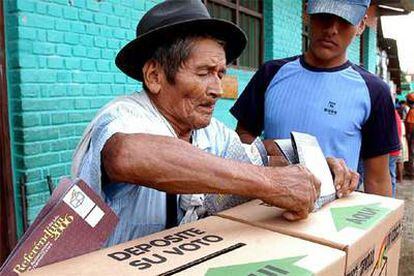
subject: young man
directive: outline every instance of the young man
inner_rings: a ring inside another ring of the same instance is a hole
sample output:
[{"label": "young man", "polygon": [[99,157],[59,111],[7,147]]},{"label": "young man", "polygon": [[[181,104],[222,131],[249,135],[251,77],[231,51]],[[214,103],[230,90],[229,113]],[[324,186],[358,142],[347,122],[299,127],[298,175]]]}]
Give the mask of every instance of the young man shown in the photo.
[{"label": "young man", "polygon": [[276,138],[289,138],[291,131],[307,132],[316,136],[326,156],[335,156],[343,159],[342,163],[356,172],[359,156],[364,159],[365,177],[365,192],[389,196],[392,194],[390,177],[388,167],[388,153],[400,148],[394,116],[394,110],[389,88],[381,79],[347,60],[346,50],[356,36],[362,34],[365,28],[366,11],[370,4],[370,0],[309,0],[307,10],[310,18],[310,48],[304,55],[280,60],[269,61],[260,67],[230,112],[238,119],[237,131],[242,141],[248,143],[264,132],[265,139]]}]

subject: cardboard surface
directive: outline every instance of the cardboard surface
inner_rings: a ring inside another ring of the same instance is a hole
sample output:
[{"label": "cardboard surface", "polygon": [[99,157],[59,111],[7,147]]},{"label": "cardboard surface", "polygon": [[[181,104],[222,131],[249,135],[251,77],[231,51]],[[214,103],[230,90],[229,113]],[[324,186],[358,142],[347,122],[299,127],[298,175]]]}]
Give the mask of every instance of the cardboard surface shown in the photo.
[{"label": "cardboard surface", "polygon": [[[260,200],[255,200],[225,211],[218,214],[219,216],[232,219],[281,233],[301,238],[342,250],[347,252],[347,262],[346,275],[378,275],[382,268],[387,269],[387,275],[397,275],[401,237],[403,210],[403,201],[379,196],[354,192],[349,197],[337,200],[325,206],[317,212],[310,214],[308,219],[295,222],[290,222],[281,217],[283,210],[265,205]],[[387,262],[382,261],[384,256],[389,257]]]},{"label": "cardboard surface", "polygon": [[245,224],[217,217],[211,217],[193,223],[174,228],[103,250],[94,252],[32,271],[24,275],[171,275],[265,275],[343,275],[345,267],[345,253],[342,251]]}]

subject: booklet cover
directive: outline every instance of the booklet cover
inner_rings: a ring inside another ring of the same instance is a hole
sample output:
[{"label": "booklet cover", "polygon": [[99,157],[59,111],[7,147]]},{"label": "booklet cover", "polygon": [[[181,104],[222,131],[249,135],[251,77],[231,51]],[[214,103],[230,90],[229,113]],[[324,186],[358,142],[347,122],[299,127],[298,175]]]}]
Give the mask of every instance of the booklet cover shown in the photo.
[{"label": "booklet cover", "polygon": [[316,137],[305,133],[296,132],[292,132],[290,141],[289,139],[275,140],[275,142],[290,164],[300,164],[306,166],[321,182],[320,196],[315,203],[315,211],[319,209],[324,205],[336,199],[336,192],[331,172]]},{"label": "booklet cover", "polygon": [[101,248],[104,243],[116,226],[118,219],[115,214],[104,202],[86,183],[81,180],[69,181],[71,180],[62,180],[51,196],[51,197],[32,224],[20,240],[3,265],[0,270],[0,275],[15,275],[52,263],[60,261],[96,250]]}]

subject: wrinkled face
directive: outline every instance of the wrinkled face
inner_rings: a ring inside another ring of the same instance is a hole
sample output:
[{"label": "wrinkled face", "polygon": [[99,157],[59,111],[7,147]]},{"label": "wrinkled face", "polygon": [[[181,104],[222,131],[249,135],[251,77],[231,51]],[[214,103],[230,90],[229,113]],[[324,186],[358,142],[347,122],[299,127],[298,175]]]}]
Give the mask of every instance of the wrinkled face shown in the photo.
[{"label": "wrinkled face", "polygon": [[192,130],[206,127],[210,122],[216,101],[222,96],[222,85],[221,81],[226,71],[226,61],[225,52],[222,46],[212,39],[204,38],[196,39],[193,49],[188,58],[180,68],[177,73],[175,79],[175,84],[170,84],[164,77],[161,86],[161,90],[158,104],[163,114],[172,124],[182,130]]},{"label": "wrinkled face", "polygon": [[310,50],[315,57],[320,60],[327,61],[334,60],[346,56],[346,50],[353,40],[356,34],[364,27],[363,22],[356,26],[354,26],[345,20],[337,16],[329,14],[314,14],[310,16],[310,25],[311,41]]}]

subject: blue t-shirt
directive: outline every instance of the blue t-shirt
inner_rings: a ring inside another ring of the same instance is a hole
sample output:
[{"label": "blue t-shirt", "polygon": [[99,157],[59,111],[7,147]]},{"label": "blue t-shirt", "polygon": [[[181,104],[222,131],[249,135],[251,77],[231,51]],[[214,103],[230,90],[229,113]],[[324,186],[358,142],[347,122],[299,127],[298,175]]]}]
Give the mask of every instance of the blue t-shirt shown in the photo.
[{"label": "blue t-shirt", "polygon": [[286,59],[269,61],[260,67],[230,111],[244,128],[255,135],[261,135],[263,131],[265,139],[276,138],[281,139],[290,138],[290,131],[306,132],[316,136],[325,155],[344,159],[349,167],[356,171],[360,154],[365,159],[389,153],[399,148],[399,142],[394,115],[394,109],[388,85],[375,75],[348,61],[339,67],[326,69],[316,68],[305,63],[303,55]]}]

